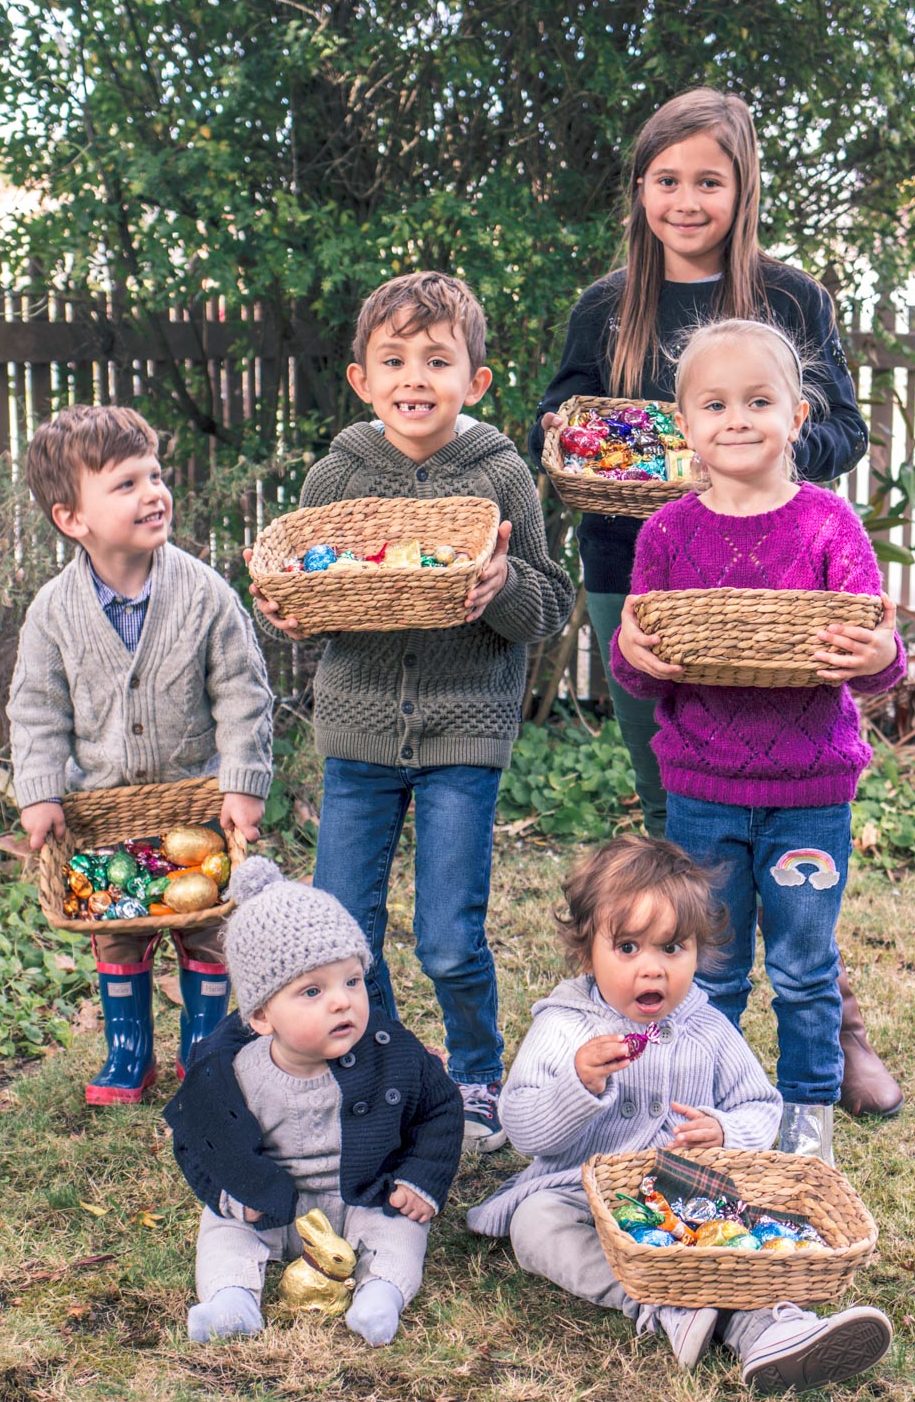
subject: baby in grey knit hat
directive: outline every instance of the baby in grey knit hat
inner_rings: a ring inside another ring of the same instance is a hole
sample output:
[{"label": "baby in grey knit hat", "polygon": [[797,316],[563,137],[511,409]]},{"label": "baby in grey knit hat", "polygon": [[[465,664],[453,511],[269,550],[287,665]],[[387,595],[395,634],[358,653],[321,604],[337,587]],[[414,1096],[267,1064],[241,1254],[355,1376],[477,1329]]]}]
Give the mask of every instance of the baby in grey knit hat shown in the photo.
[{"label": "baby in grey knit hat", "polygon": [[341,960],[357,960],[364,974],[372,959],[362,930],[335,897],[303,883],[285,880],[279,868],[267,859],[257,856],[248,858],[232,875],[229,890],[238,907],[225,925],[224,947],[241,1017],[252,1026],[251,1016],[264,1009],[273,997],[304,974]]},{"label": "baby in grey knit hat", "polygon": [[[234,1080],[261,1133],[260,1150],[281,1165],[294,1184],[297,1216],[318,1206],[357,1250],[356,1291],[345,1320],[349,1328],[373,1345],[391,1342],[403,1309],[420,1287],[429,1222],[443,1203],[430,1190],[423,1163],[442,1157],[436,1146],[416,1156],[429,1120],[436,1121],[443,1104],[454,1121],[451,1131],[456,1165],[461,1133],[461,1111],[456,1091],[436,1063],[431,1069],[443,1085],[415,1102],[412,1086],[428,1084],[430,1058],[413,1036],[381,1014],[371,1014],[364,976],[372,957],[361,928],[332,894],[285,878],[272,861],[252,856],[233,872],[228,892],[238,905],[225,926],[224,948],[243,1023],[258,1035],[233,1049]],[[193,1341],[261,1331],[265,1324],[259,1308],[266,1261],[301,1255],[301,1243],[292,1225],[257,1228],[263,1212],[254,1208],[244,1186],[232,1187],[247,1200],[239,1201],[224,1188],[213,1197],[206,1192],[197,1250],[198,1303],[188,1313],[188,1332]],[[233,1158],[233,1130],[224,1128],[226,1113],[234,1126],[240,1120],[229,1086],[203,1081],[205,1101],[188,1100],[218,1183],[235,1182],[219,1165]],[[177,1098],[200,1095],[200,1078],[207,1071],[205,1049]],[[199,1153],[191,1174],[176,1143],[176,1156],[198,1193]],[[384,1169],[376,1183],[364,1170],[364,1151]],[[180,1123],[175,1140],[185,1143],[185,1126]]]}]

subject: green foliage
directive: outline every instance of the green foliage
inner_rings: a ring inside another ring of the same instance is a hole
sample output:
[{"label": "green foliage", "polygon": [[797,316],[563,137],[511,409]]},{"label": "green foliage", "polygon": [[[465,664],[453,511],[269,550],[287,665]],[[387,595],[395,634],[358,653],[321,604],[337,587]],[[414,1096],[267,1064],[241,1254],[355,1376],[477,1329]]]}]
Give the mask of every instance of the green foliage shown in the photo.
[{"label": "green foliage", "polygon": [[92,994],[94,964],[87,937],[49,929],[40,910],[34,886],[21,880],[0,882],[0,1057],[37,1054],[50,1043],[66,1046],[70,1043],[70,1023],[81,1001]]},{"label": "green foliage", "polygon": [[499,821],[520,824],[523,829],[533,828],[550,837],[592,840],[609,837],[612,833],[633,824],[634,778],[631,762],[615,721],[607,721],[595,737],[579,724],[565,719],[547,726],[524,724],[514,749],[511,767],[502,780],[499,804]]},{"label": "green foliage", "polygon": [[[519,832],[537,832],[552,838],[586,841],[599,840],[640,821],[631,763],[615,720],[608,720],[595,738],[577,721],[563,717],[544,726],[525,724],[513,751],[512,765],[503,778],[499,802],[499,822],[515,825]],[[862,778],[852,807],[854,844],[862,860],[888,870],[915,865],[915,757],[877,744],[872,763]]]},{"label": "green foliage", "polygon": [[882,533],[898,527],[905,527],[911,525],[911,514],[915,504],[915,466],[910,460],[901,464],[895,472],[881,472],[872,468],[872,474],[878,486],[869,503],[857,507],[862,523],[870,536],[878,559],[885,563],[899,563],[905,566],[915,563],[915,556],[909,548],[881,538]]},{"label": "green foliage", "polygon": [[[764,170],[763,242],[820,271],[830,259],[848,281],[865,263],[895,287],[911,261],[897,218],[909,198],[915,114],[899,76],[913,67],[908,10],[888,0],[855,7],[828,0],[635,6],[630,3],[448,0],[429,8],[390,0],[336,0],[319,6],[276,0],[129,0],[11,0],[0,18],[0,173],[29,194],[12,212],[0,241],[0,260],[22,271],[33,261],[74,288],[117,288],[126,324],[145,335],[158,366],[148,388],[173,421],[188,421],[226,451],[228,461],[272,452],[282,422],[306,422],[313,436],[352,417],[355,408],[342,379],[353,315],[361,296],[387,276],[419,266],[443,266],[465,275],[480,293],[489,315],[495,386],[484,412],[517,436],[525,429],[554,354],[554,339],[578,290],[615,262],[622,232],[619,199],[624,160],[635,131],[657,106],[682,88],[708,82],[746,97],[758,118]],[[264,305],[263,344],[308,365],[291,407],[266,378],[244,430],[222,424],[218,388],[163,351],[163,311],[170,303],[192,311],[219,295],[231,320],[258,298]]]},{"label": "green foliage", "polygon": [[884,869],[895,869],[903,865],[910,866],[915,862],[915,759],[909,754],[900,754],[887,746],[879,745],[874,748],[873,761],[859,783],[853,810],[853,835],[858,849],[866,860]]}]

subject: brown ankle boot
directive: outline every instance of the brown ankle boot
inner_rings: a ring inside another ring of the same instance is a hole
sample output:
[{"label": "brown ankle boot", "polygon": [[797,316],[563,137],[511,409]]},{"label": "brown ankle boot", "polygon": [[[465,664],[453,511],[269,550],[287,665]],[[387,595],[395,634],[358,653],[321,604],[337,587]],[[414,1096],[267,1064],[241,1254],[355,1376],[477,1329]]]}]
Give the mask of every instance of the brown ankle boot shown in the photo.
[{"label": "brown ankle boot", "polygon": [[868,1041],[859,1006],[850,986],[844,962],[840,962],[838,986],[842,996],[842,1022],[840,1032],[840,1041],[845,1059],[845,1063],[840,1102],[842,1108],[855,1117],[870,1115],[888,1117],[898,1114],[903,1104],[903,1095],[899,1086]]}]

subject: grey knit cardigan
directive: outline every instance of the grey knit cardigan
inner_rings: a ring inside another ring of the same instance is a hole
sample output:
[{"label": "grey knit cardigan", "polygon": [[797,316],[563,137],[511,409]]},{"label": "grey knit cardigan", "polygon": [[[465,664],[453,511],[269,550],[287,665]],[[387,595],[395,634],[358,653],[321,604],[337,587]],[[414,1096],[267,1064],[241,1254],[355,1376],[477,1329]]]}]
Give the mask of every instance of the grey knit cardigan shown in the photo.
[{"label": "grey knit cardigan", "polygon": [[577,1049],[592,1038],[644,1030],[594,997],[594,979],[587,975],[562,982],[547,998],[533,1005],[533,1022],[519,1050],[500,1098],[500,1114],[514,1148],[535,1157],[531,1165],[507,1180],[496,1193],[468,1213],[468,1227],[482,1235],[507,1235],[512,1215],[521,1202],[536,1191],[581,1185],[581,1166],[591,1155],[630,1152],[668,1145],[679,1118],[670,1110],[672,1100],[714,1114],[723,1127],[725,1148],[769,1149],[778,1127],[782,1100],[740,1033],[709,1002],[705,992],[693,985],[683,1002],[660,1024],[662,1038],[626,1069],[609,1077],[604,1094],[596,1097],[581,1082],[573,1065]]},{"label": "grey knit cardigan", "polygon": [[457,764],[507,767],[518,728],[526,667],[526,646],[559,632],[571,612],[575,592],[567,573],[548,557],[541,507],[530,470],[507,437],[488,424],[475,423],[421,464],[409,460],[369,423],[356,423],[340,432],[327,454],[306,476],[300,505],[311,507],[364,496],[428,498],[476,495],[492,499],[512,525],[506,585],[477,622],[446,629],[339,633],[328,641],[314,683],[315,745],[320,755],[385,765],[410,767]]},{"label": "grey knit cardigan", "polygon": [[251,621],[233,590],[212,568],[168,543],[153,552],[149,604],[137,651],[130,653],[103,611],[92,581],[88,555],[83,551],[37,593],[22,627],[9,704],[16,797],[21,807],[62,796],[65,791],[168,781],[217,773],[221,790],[266,797],[271,779],[272,696]]}]

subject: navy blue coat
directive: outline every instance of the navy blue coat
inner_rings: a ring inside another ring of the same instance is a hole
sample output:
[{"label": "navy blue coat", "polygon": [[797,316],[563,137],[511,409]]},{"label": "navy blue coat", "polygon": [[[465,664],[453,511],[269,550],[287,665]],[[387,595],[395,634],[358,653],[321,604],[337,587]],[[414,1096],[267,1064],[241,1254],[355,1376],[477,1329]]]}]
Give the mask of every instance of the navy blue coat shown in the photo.
[{"label": "navy blue coat", "polygon": [[[387,1202],[399,1179],[415,1187],[442,1209],[458,1165],[463,1137],[463,1106],[460,1094],[439,1063],[406,1028],[373,1008],[366,1032],[350,1052],[328,1064],[342,1094],[340,1194],[347,1204],[379,1207],[389,1215],[397,1215]],[[255,1227],[262,1230],[294,1221],[298,1194],[293,1177],[265,1152],[259,1124],[246,1105],[232,1067],[236,1055],[254,1035],[235,1013],[224,1019],[212,1034],[194,1048],[183,1084],[163,1112],[173,1131],[173,1148],[179,1167],[198,1198],[219,1215],[221,1191],[262,1214]]]}]

